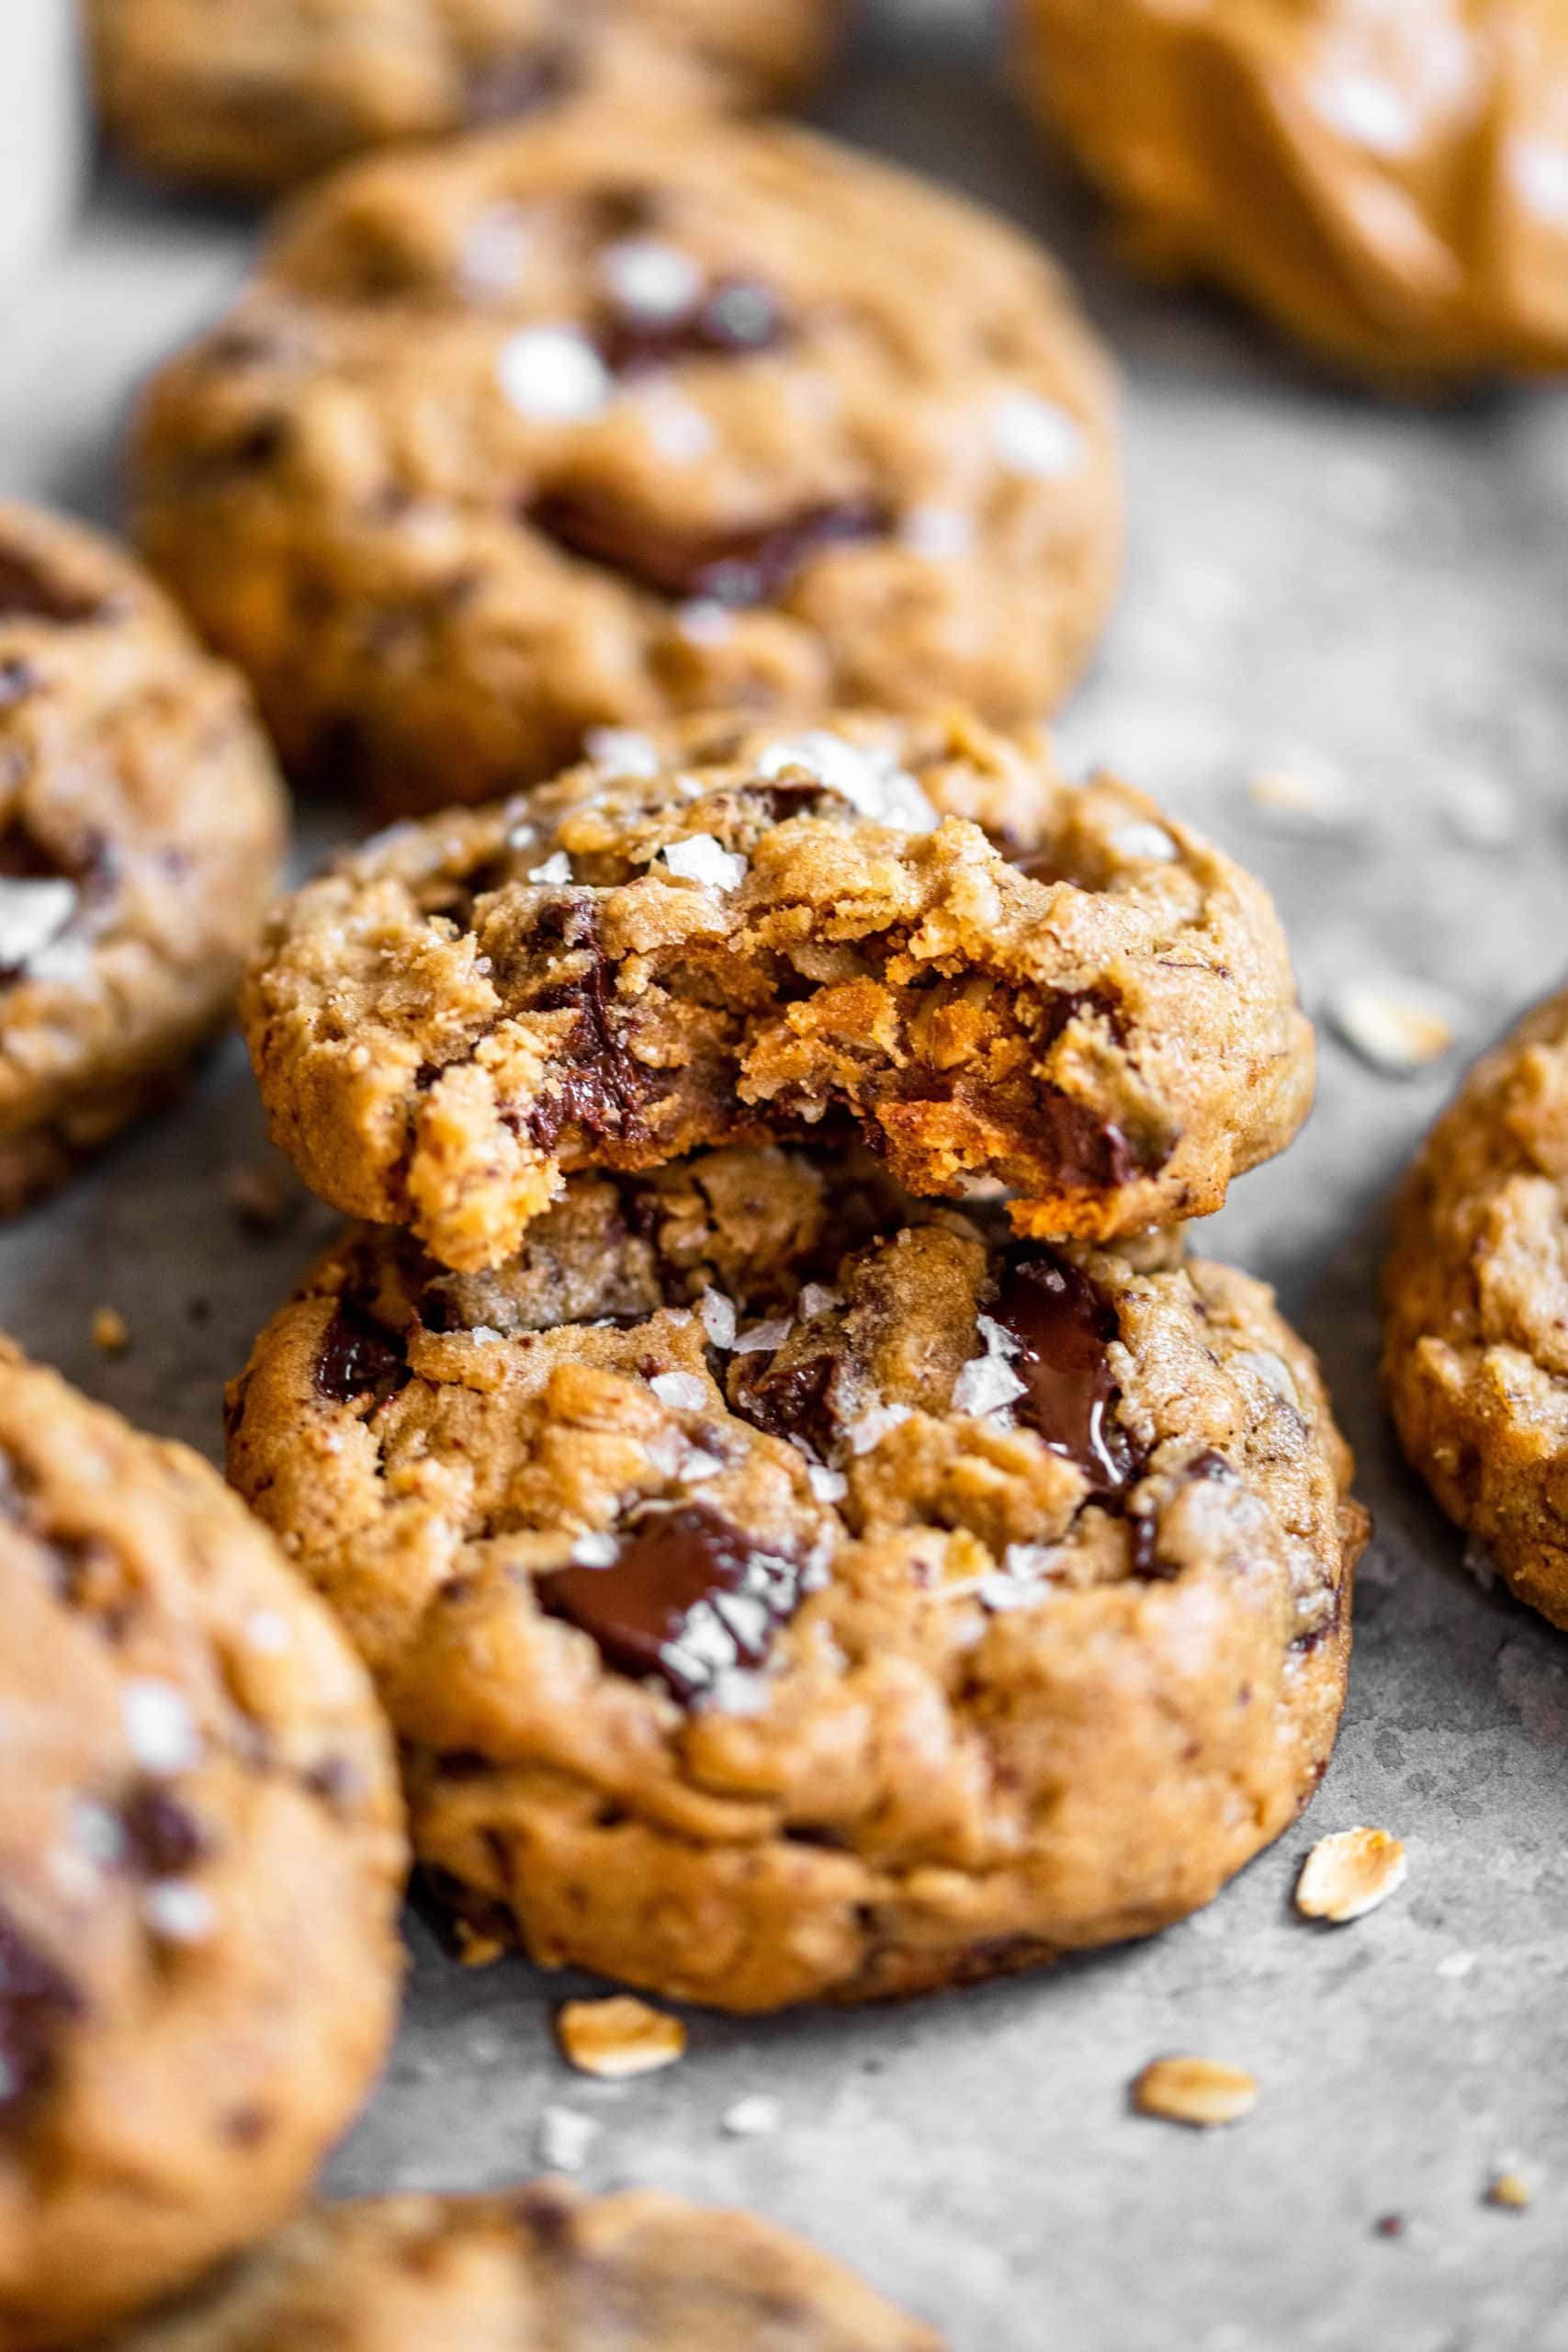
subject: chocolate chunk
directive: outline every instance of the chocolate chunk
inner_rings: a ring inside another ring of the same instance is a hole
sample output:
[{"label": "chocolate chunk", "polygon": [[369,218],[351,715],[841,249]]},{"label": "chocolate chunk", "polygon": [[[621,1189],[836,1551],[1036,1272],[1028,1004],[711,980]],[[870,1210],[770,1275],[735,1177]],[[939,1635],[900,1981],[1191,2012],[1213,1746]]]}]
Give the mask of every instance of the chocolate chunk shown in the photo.
[{"label": "chocolate chunk", "polygon": [[570,1042],[570,1064],[555,1071],[553,1089],[530,1106],[523,1122],[529,1136],[541,1150],[553,1151],[568,1127],[595,1138],[612,1135],[626,1139],[638,1132],[647,1076],[625,1047],[612,1017],[607,985],[607,963],[600,942],[597,907],[584,896],[573,896],[545,909],[534,932],[535,944],[547,945],[557,937],[566,954],[581,959],[581,969],[565,979],[550,981],[533,1000],[530,1011],[570,1010],[579,1016]]},{"label": "chocolate chunk", "polygon": [[753,1355],[736,1360],[730,1374],[735,1409],[760,1430],[805,1448],[825,1462],[831,1460],[838,1424],[829,1394],[837,1359],[827,1350],[781,1362],[781,1354],[771,1357]]},{"label": "chocolate chunk", "polygon": [[73,625],[92,620],[103,608],[103,600],[70,587],[50,574],[36,560],[22,550],[0,546],[0,619],[15,617],[46,620],[60,625]]},{"label": "chocolate chunk", "polygon": [[1016,1408],[1020,1419],[1036,1430],[1052,1450],[1076,1464],[1097,1495],[1121,1493],[1135,1476],[1134,1452],[1113,1417],[1118,1394],[1107,1351],[1119,1331],[1115,1314],[1083,1272],[1043,1245],[1020,1242],[1006,1250],[996,1302],[988,1311],[1018,1344],[1011,1367],[1027,1386]]},{"label": "chocolate chunk", "polygon": [[0,1905],[0,2123],[31,2094],[44,2087],[55,2071],[62,2027],[83,2012],[82,1995],[61,1968],[32,1943]]},{"label": "chocolate chunk", "polygon": [[732,357],[774,348],[785,339],[788,331],[784,311],[772,290],[759,282],[730,277],[712,285],[687,309],[667,317],[619,306],[600,323],[593,340],[610,372],[622,378],[669,367],[687,358]]},{"label": "chocolate chunk", "polygon": [[331,1401],[350,1405],[369,1395],[378,1406],[406,1385],[411,1375],[404,1356],[388,1335],[367,1317],[348,1306],[340,1305],[321,1340],[312,1376],[319,1394]]},{"label": "chocolate chunk", "polygon": [[1120,1127],[1074,1098],[1049,1089],[1040,1096],[1035,1113],[1059,1185],[1075,1188],[1121,1187],[1147,1171]]},{"label": "chocolate chunk", "polygon": [[531,509],[529,520],[569,552],[615,569],[637,584],[676,601],[710,601],[739,609],[761,605],[782,594],[810,561],[826,548],[882,536],[888,526],[886,512],[871,498],[859,498],[817,506],[781,520],[728,533],[684,533],[635,513],[622,503],[581,487],[547,492]]},{"label": "chocolate chunk", "polygon": [[476,64],[465,79],[463,109],[466,124],[477,128],[518,119],[559,100],[569,94],[576,78],[576,59],[571,46],[564,41],[499,53]]},{"label": "chocolate chunk", "polygon": [[726,1671],[761,1665],[778,1627],[792,1615],[801,1598],[801,1568],[796,1559],[759,1547],[738,1527],[709,1506],[645,1506],[619,1537],[616,1558],[605,1566],[571,1566],[538,1580],[540,1606],[592,1635],[608,1664],[626,1674],[660,1676],[677,1697],[689,1704]]},{"label": "chocolate chunk", "polygon": [[148,1879],[177,1877],[205,1858],[210,1848],[207,1831],[188,1808],[160,1784],[149,1781],[139,1784],[118,1806],[118,1816],[125,1833],[127,1857],[132,1868]]}]

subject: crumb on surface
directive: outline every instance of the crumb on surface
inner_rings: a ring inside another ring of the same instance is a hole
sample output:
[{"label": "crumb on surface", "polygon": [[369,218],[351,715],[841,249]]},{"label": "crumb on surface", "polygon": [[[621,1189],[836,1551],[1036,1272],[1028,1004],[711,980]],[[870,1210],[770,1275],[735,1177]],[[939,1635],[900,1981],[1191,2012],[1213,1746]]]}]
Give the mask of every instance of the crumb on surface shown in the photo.
[{"label": "crumb on surface", "polygon": [[682,2020],[632,1996],[615,1996],[604,1998],[567,2002],[558,2012],[556,2022],[558,2041],[564,2055],[574,2069],[604,2079],[621,2079],[656,2071],[675,2063],[685,2053],[687,2031]]},{"label": "crumb on surface", "polygon": [[106,1354],[122,1354],[130,1346],[130,1328],[123,1315],[111,1305],[104,1304],[96,1308],[92,1317],[91,1333],[94,1345]]},{"label": "crumb on surface", "polygon": [[1204,2129],[1237,2122],[1252,2111],[1258,2095],[1258,2085],[1249,2073],[1225,2063],[1193,2055],[1177,2054],[1156,2059],[1144,2068],[1132,2086],[1133,2106],[1142,2114]]}]

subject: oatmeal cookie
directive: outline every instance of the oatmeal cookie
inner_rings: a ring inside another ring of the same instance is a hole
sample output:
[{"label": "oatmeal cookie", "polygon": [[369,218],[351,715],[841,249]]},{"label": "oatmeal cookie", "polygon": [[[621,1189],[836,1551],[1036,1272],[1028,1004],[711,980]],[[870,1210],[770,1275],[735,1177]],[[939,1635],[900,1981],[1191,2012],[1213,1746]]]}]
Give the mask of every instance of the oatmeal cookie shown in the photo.
[{"label": "oatmeal cookie", "polygon": [[0,1216],[14,1214],[141,1111],[174,1090],[192,1051],[229,1017],[242,966],[280,876],[286,817],[280,786],[240,679],[203,653],[160,593],[112,548],[74,525],[17,504],[0,503]]},{"label": "oatmeal cookie", "polygon": [[645,1177],[576,1176],[509,1264],[479,1276],[443,1272],[395,1229],[353,1229],[267,1328],[231,1395],[230,1473],[362,1648],[402,1739],[417,1851],[487,1932],[513,1929],[540,1963],[581,1963],[664,1994],[744,2011],[825,1996],[850,2002],[959,1983],[1161,1928],[1201,1905],[1297,1815],[1325,1767],[1344,1691],[1352,1565],[1365,1528],[1315,1363],[1256,1281],[1182,1255],[1170,1236],[1102,1251],[1012,1238],[999,1212],[910,1204],[874,1163],[775,1148],[719,1151]]},{"label": "oatmeal cookie", "polygon": [[546,2178],[509,2192],[470,2198],[405,2195],[321,2207],[289,2227],[271,2248],[189,2302],[117,2339],[112,2352],[299,2352],[331,2342],[336,2352],[466,2352],[504,2345],[513,2352],[941,2352],[939,2338],[804,2242],[748,2213],[699,2208],[674,2197],[641,2190],[587,2199],[565,2183]]},{"label": "oatmeal cookie", "polygon": [[645,123],[693,107],[746,109],[780,100],[806,83],[823,62],[838,11],[837,0],[87,0],[86,16],[100,103],[115,141],[141,165],[172,179],[260,194],[285,187],[373,147],[570,108],[633,109]]},{"label": "oatmeal cookie", "polygon": [[1568,991],[1540,1005],[1472,1071],[1421,1149],[1395,1211],[1393,1246],[1387,1268],[1385,1380],[1404,1449],[1447,1513],[1486,1547],[1517,1596],[1568,1629]]},{"label": "oatmeal cookie", "polygon": [[1132,253],[1160,272],[1194,273],[1235,290],[1337,363],[1380,379],[1429,380],[1503,368],[1560,372],[1568,365],[1568,21],[1560,0],[1205,0],[1174,8],[1164,0],[1021,0],[1018,41],[1025,83],[1040,107],[1122,210]]},{"label": "oatmeal cookie", "polygon": [[181,1446],[152,1442],[0,1343],[0,2339],[7,2350],[63,2342],[192,2278],[212,2261],[250,2244],[288,2211],[367,2091],[390,2032],[400,1972],[395,1926],[405,1851],[389,1743],[362,1670],[326,1612],[286,1568],[272,1542],[208,1466]]},{"label": "oatmeal cookie", "polygon": [[1034,721],[1062,695],[1096,639],[1114,584],[1120,483],[1108,367],[1051,264],[1022,236],[953,198],[800,131],[715,125],[685,141],[615,126],[557,125],[357,166],[295,213],[228,321],[163,371],[143,406],[135,462],[144,544],[215,643],[247,669],[290,766],[410,811],[490,799],[577,757],[586,729],[706,709],[816,710],[850,699],[903,710],[958,697],[997,721]]},{"label": "oatmeal cookie", "polygon": [[276,1138],[322,1197],[355,1216],[410,1225],[448,1265],[471,1269],[501,1261],[573,1168],[652,1166],[691,1149],[852,1117],[910,1191],[942,1195],[986,1177],[1018,1190],[1018,1221],[1037,1232],[1107,1237],[1217,1208],[1230,1178],[1288,1143],[1310,1102],[1314,1057],[1278,923],[1263,887],[1124,786],[1064,784],[1039,739],[1002,739],[967,723],[849,718],[791,736],[704,721],[659,742],[622,730],[588,764],[513,801],[399,827],[349,855],[275,910],[243,993],[242,1018]]}]

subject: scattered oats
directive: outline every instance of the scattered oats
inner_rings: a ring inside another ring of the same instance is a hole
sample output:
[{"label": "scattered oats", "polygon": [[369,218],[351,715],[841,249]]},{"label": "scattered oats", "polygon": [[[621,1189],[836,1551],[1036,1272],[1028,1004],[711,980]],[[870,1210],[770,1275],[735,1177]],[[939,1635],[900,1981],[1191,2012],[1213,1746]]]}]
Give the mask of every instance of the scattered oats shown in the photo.
[{"label": "scattered oats", "polygon": [[859,1457],[874,1450],[888,1433],[911,1418],[912,1408],[901,1403],[887,1403],[872,1407],[844,1427],[844,1433],[852,1453]]},{"label": "scattered oats", "polygon": [[1059,406],[1028,391],[1002,395],[992,403],[990,413],[991,444],[997,457],[1009,470],[1043,479],[1055,479],[1078,471],[1084,463],[1087,448],[1086,435],[1076,419]]},{"label": "scattered oats", "polygon": [[914,553],[934,561],[958,560],[967,556],[974,548],[974,527],[968,515],[960,510],[931,505],[911,509],[903,519],[900,534],[902,543]]},{"label": "scattered oats", "polygon": [[227,1205],[241,1225],[260,1235],[279,1232],[300,1208],[303,1196],[288,1170],[275,1163],[265,1161],[232,1167],[224,1173],[223,1189]]},{"label": "scattered oats", "polygon": [[245,1620],[244,1632],[247,1645],[259,1653],[275,1656],[287,1652],[292,1646],[293,1630],[289,1619],[280,1611],[264,1608],[253,1611]]},{"label": "scattered oats", "polygon": [[719,1456],[699,1448],[694,1449],[686,1454],[681,1465],[681,1475],[687,1484],[703,1483],[721,1474],[726,1465]]},{"label": "scattered oats", "polygon": [[727,641],[735,629],[734,615],[725,605],[714,599],[698,599],[681,605],[675,616],[677,629],[689,642],[698,645],[715,645]]},{"label": "scattered oats", "polygon": [[134,1758],[145,1771],[155,1776],[172,1776],[192,1768],[201,1753],[201,1738],[185,1697],[175,1687],[159,1679],[140,1678],[128,1680],[121,1696],[122,1716],[127,1740]]},{"label": "scattered oats", "polygon": [[1357,798],[1348,775],[1331,762],[1309,751],[1297,750],[1287,763],[1267,765],[1253,775],[1247,786],[1249,798],[1259,808],[1292,829],[1319,830],[1339,828],[1355,822],[1359,813]]},{"label": "scattered oats", "polygon": [[1170,863],[1179,856],[1179,845],[1164,828],[1151,821],[1138,821],[1121,828],[1109,836],[1111,847],[1122,856],[1146,862]]},{"label": "scattered oats", "polygon": [[684,2053],[688,2036],[682,2021],[631,1995],[621,1995],[565,2003],[558,2013],[555,2026],[563,2053],[574,2069],[604,2079],[620,2079],[659,2070],[677,2062]]},{"label": "scattered oats", "polygon": [[676,876],[725,892],[738,888],[749,871],[746,857],[726,851],[713,834],[699,833],[665,846],[661,852],[665,865]]},{"label": "scattered oats", "polygon": [[160,1939],[175,1944],[197,1944],[208,1939],[216,1928],[217,1915],[213,1901],[204,1889],[182,1881],[171,1880],[153,1883],[143,1892],[140,1907],[144,1922]]},{"label": "scattered oats", "polygon": [[988,1353],[965,1363],[958,1374],[952,1395],[952,1410],[969,1417],[982,1418],[1009,1405],[1026,1393],[1026,1385],[999,1354]]},{"label": "scattered oats", "polygon": [[1412,1075],[1448,1054],[1455,1040],[1455,1028],[1448,1009],[1440,1007],[1435,998],[1408,981],[1374,976],[1344,983],[1331,996],[1325,1008],[1329,1022],[1345,1044],[1373,1068],[1394,1077]]},{"label": "scattered oats", "polygon": [[814,729],[765,747],[756,762],[759,775],[773,780],[794,768],[803,769],[871,821],[912,832],[933,831],[942,820],[917,781],[899,766],[896,753],[885,747],[853,745],[827,729]]},{"label": "scattered oats", "polygon": [[123,1316],[112,1306],[101,1305],[95,1310],[92,1319],[91,1331],[94,1343],[101,1351],[110,1354],[123,1353],[129,1347],[130,1340],[130,1329]]},{"label": "scattered oats", "polygon": [[571,326],[542,324],[521,330],[503,345],[497,359],[498,377],[506,398],[520,413],[540,423],[570,423],[586,420],[603,409],[613,392],[613,379],[593,345]]},{"label": "scattered oats", "polygon": [[1485,2190],[1485,2201],[1492,2206],[1517,2211],[1529,2208],[1532,2201],[1532,2192],[1528,2182],[1516,2169],[1503,2169],[1495,2175]]},{"label": "scattered oats", "polygon": [[844,1296],[841,1292],[818,1283],[807,1283],[801,1290],[797,1303],[800,1318],[808,1322],[822,1315],[837,1310],[844,1305]]},{"label": "scattered oats", "polygon": [[678,247],[660,240],[650,238],[622,241],[604,250],[600,262],[601,274],[613,299],[624,310],[647,321],[671,321],[691,310],[704,291],[705,277],[697,264]]},{"label": "scattered oats", "polygon": [[491,1931],[480,1929],[468,1921],[460,1917],[455,1922],[459,1962],[464,1967],[476,1969],[491,1965],[505,1955],[508,1946],[503,1939]]},{"label": "scattered oats", "polygon": [[728,1351],[733,1347],[738,1327],[738,1314],[734,1302],[725,1294],[710,1287],[702,1295],[697,1311],[708,1340],[716,1348]]},{"label": "scattered oats", "polygon": [[649,1382],[651,1391],[659,1400],[671,1409],[700,1411],[710,1403],[710,1392],[705,1383],[696,1375],[678,1371],[656,1375]]},{"label": "scattered oats", "polygon": [[651,738],[635,729],[608,727],[590,729],[584,739],[584,749],[591,763],[611,775],[651,778],[659,774],[661,763],[658,748]]},{"label": "scattered oats", "polygon": [[535,2143],[537,2161],[547,2170],[573,2175],[582,2169],[592,2143],[600,2134],[601,2125],[592,2118],[562,2106],[547,2107],[539,2117]]},{"label": "scattered oats", "polygon": [[1237,2122],[1252,2111],[1258,2098],[1258,2085],[1250,2075],[1229,2064],[1197,2056],[1179,2055],[1159,2058],[1145,2067],[1132,2085],[1132,2098],[1138,2112],[1195,2127],[1208,2128]]},{"label": "scattered oats", "polygon": [[557,851],[540,865],[529,871],[528,879],[536,884],[556,885],[571,883],[572,876],[570,860],[566,851]]},{"label": "scattered oats", "polygon": [[1442,810],[1451,831],[1466,844],[1485,849],[1508,846],[1517,839],[1520,830],[1520,814],[1517,801],[1505,786],[1486,778],[1475,778],[1450,788],[1443,797]]},{"label": "scattered oats", "polygon": [[776,2131],[781,2123],[783,2111],[780,2102],[771,2096],[759,2094],[741,2098],[726,2110],[721,2119],[721,2130],[729,2136],[745,2137],[765,2136]]},{"label": "scattered oats", "polygon": [[1438,1964],[1437,1973],[1440,1977],[1450,1980],[1461,1980],[1471,1974],[1478,1963],[1478,1955],[1472,1951],[1461,1951],[1445,1956]]},{"label": "scattered oats", "polygon": [[0,963],[12,971],[25,971],[73,921],[80,899],[77,887],[67,879],[0,877]]},{"label": "scattered oats", "polygon": [[604,1567],[613,1565],[619,1555],[620,1546],[618,1536],[610,1532],[590,1531],[579,1535],[572,1544],[569,1556],[573,1565],[591,1567]]},{"label": "scattered oats", "polygon": [[1359,1826],[1321,1838],[1307,1855],[1294,1890],[1296,1908],[1305,1917],[1343,1925],[1375,1908],[1404,1882],[1407,1868],[1405,1851],[1400,1840],[1381,1830]]},{"label": "scattered oats", "polygon": [[733,1351],[739,1354],[773,1351],[784,1344],[795,1326],[792,1317],[775,1317],[761,1321],[735,1336],[731,1343]]},{"label": "scattered oats", "polygon": [[813,1494],[819,1501],[830,1503],[839,1501],[847,1497],[849,1490],[848,1480],[840,1471],[812,1462],[807,1468],[807,1480]]}]

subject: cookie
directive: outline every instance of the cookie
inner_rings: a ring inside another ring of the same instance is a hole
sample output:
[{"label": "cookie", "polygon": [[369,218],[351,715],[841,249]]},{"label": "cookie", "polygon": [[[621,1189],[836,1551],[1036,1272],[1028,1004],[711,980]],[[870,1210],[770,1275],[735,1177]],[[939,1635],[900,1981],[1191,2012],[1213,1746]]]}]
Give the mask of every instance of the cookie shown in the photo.
[{"label": "cookie", "polygon": [[1130,254],[1160,274],[1194,275],[1234,291],[1339,366],[1382,379],[1425,381],[1505,369],[1561,372],[1568,360],[1568,22],[1558,0],[1423,0],[1392,8],[1381,0],[1226,0],[1226,6],[1171,6],[1167,0],[1021,0],[1017,41],[1023,79],[1039,109],[1117,206]]},{"label": "cookie", "polygon": [[357,166],[296,211],[229,319],[154,380],[137,435],[138,509],[146,547],[213,641],[247,669],[291,767],[410,811],[498,797],[576,758],[587,729],[716,708],[798,712],[852,699],[902,710],[959,698],[997,721],[1034,720],[1063,695],[1100,629],[1118,562],[1119,478],[1108,367],[1052,265],[1021,235],[949,196],[799,131],[714,125],[685,140],[621,121],[552,125]]},{"label": "cookie", "polygon": [[1170,1236],[1100,1251],[1016,1239],[996,1208],[922,1207],[901,1198],[874,1163],[774,1148],[720,1151],[645,1177],[575,1176],[508,1266],[477,1276],[443,1272],[395,1229],[353,1228],[268,1327],[231,1394],[230,1472],[365,1654],[402,1739],[416,1851],[487,1934],[513,1930],[539,1963],[578,1963],[668,1995],[740,2011],[824,1996],[851,2002],[960,1983],[1161,1928],[1201,1905],[1293,1818],[1324,1771],[1343,1697],[1351,1567],[1365,1528],[1314,1361],[1254,1280],[1182,1255]]},{"label": "cookie", "polygon": [[803,2241],[748,2213],[699,2208],[673,2196],[641,2190],[587,2199],[564,2182],[546,2178],[511,2191],[474,2197],[397,2196],[321,2207],[290,2226],[269,2250],[188,2303],[118,2339],[112,2352],[294,2352],[328,2343],[346,2352],[471,2352],[502,2344],[513,2352],[942,2352],[938,2337]]},{"label": "cookie", "polygon": [[1314,1054],[1274,911],[1261,885],[1121,784],[1065,785],[1038,738],[1002,739],[965,723],[847,718],[791,736],[709,720],[658,743],[624,731],[602,741],[595,760],[524,797],[395,829],[345,857],[275,911],[243,993],[242,1018],[276,1138],[322,1197],[355,1215],[411,1225],[446,1264],[468,1270],[500,1261],[573,1168],[647,1168],[691,1149],[853,1118],[909,1190],[941,1195],[988,1178],[1018,1189],[1017,1219],[1037,1232],[1105,1237],[1217,1208],[1230,1178],[1288,1143],[1310,1103]]},{"label": "cookie", "polygon": [[391,2030],[399,1973],[395,1923],[405,1850],[389,1743],[362,1670],[326,1612],[287,1569],[271,1540],[207,1465],[181,1446],[154,1442],[3,1344],[0,1355],[0,2340],[9,2352],[63,2343],[188,2281],[284,2218],[366,2094]]},{"label": "cookie", "polygon": [[87,0],[86,17],[100,104],[115,141],[142,167],[173,179],[259,194],[280,188],[373,147],[575,108],[633,109],[646,120],[695,107],[746,109],[787,97],[824,62],[838,0]]},{"label": "cookie", "polygon": [[1419,1152],[1396,1207],[1386,1283],[1385,1382],[1404,1450],[1449,1515],[1484,1547],[1516,1595],[1559,1625],[1568,1629],[1568,1497],[1562,1472],[1568,1435],[1568,991],[1540,1004],[1469,1076]]},{"label": "cookie", "polygon": [[146,1107],[174,1091],[191,1055],[230,1015],[242,966],[280,876],[286,818],[281,788],[240,679],[204,653],[158,590],[115,549],[75,526],[20,505],[0,503],[0,1216],[12,1215]]}]

